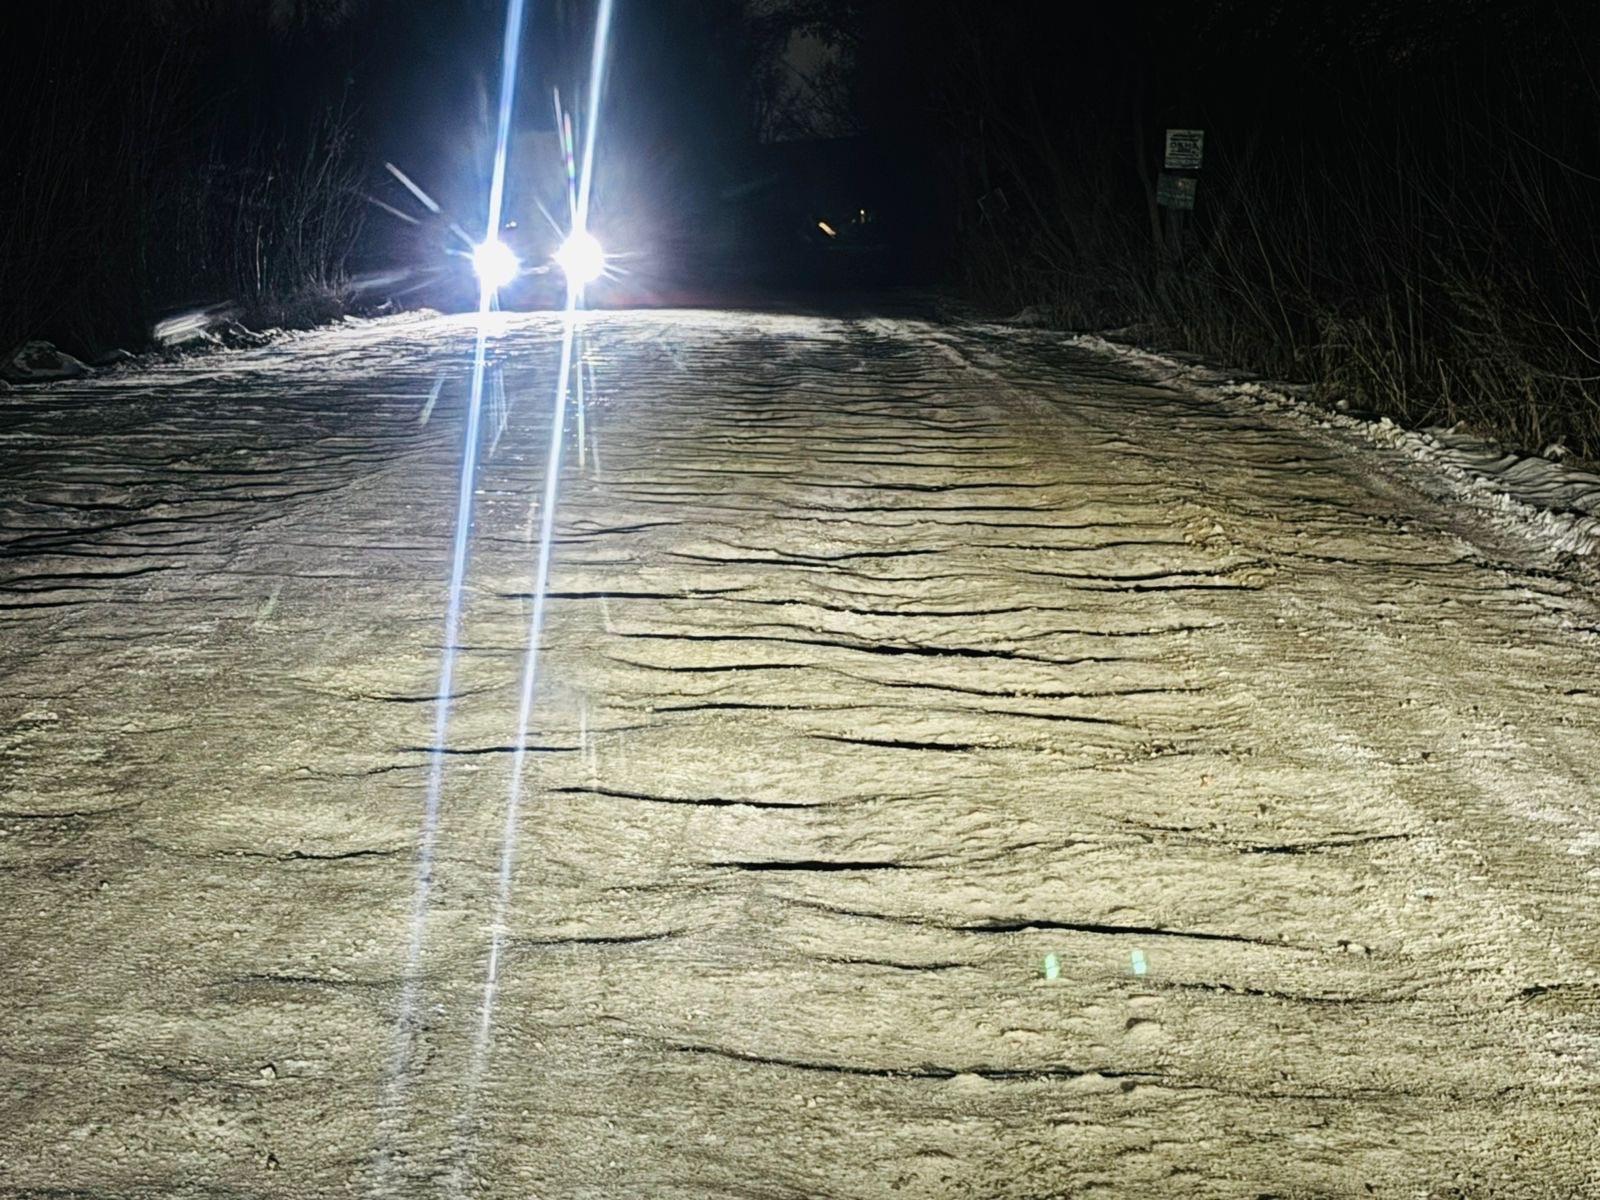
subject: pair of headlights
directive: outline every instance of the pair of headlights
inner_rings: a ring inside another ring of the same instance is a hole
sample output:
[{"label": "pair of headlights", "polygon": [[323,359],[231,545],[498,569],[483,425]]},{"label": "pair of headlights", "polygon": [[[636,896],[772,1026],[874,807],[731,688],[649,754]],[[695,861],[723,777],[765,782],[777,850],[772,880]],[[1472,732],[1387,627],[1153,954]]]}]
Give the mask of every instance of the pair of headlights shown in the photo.
[{"label": "pair of headlights", "polygon": [[[604,253],[597,239],[587,231],[581,229],[571,233],[552,257],[566,276],[570,286],[577,287],[590,283],[599,278],[605,269]],[[514,281],[520,273],[521,264],[515,253],[500,240],[492,238],[474,247],[472,255],[474,269],[483,287],[491,291],[499,290]]]}]

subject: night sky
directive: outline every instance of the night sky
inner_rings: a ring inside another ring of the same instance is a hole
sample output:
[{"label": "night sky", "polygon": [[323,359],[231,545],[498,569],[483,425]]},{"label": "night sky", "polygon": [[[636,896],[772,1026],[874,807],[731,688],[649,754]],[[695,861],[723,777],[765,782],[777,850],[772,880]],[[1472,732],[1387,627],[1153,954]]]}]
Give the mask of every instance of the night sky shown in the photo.
[{"label": "night sky", "polygon": [[[596,303],[639,305],[916,286],[941,288],[998,311],[1036,305],[1075,329],[1145,325],[1162,341],[1307,379],[1350,324],[1381,326],[1405,303],[1404,386],[1356,379],[1359,388],[1427,392],[1419,412],[1445,400],[1433,361],[1486,330],[1514,344],[1464,374],[1505,388],[1508,357],[1551,377],[1581,378],[1595,345],[1596,175],[1595,6],[1534,0],[1370,0],[1362,3],[970,4],[952,0],[623,0],[617,10],[594,185],[595,220],[629,277]],[[143,343],[162,318],[203,306],[227,306],[250,326],[299,325],[385,305],[471,306],[475,290],[452,222],[474,241],[484,230],[503,12],[489,1],[239,0],[67,1],[39,14],[8,10],[3,132],[6,283],[0,342],[44,335],[86,354]],[[541,214],[564,204],[554,94],[580,108],[595,5],[581,0],[529,4],[514,114],[505,235],[531,263],[547,266],[554,232]],[[1166,129],[1204,129],[1205,165],[1181,185],[1198,189],[1192,212],[1160,202]],[[559,282],[533,275],[506,297],[522,307],[559,303]],[[436,218],[384,165],[394,163],[440,204]],[[1576,344],[1539,333],[1552,324],[1577,331]],[[1581,400],[1553,397],[1556,421]]]}]

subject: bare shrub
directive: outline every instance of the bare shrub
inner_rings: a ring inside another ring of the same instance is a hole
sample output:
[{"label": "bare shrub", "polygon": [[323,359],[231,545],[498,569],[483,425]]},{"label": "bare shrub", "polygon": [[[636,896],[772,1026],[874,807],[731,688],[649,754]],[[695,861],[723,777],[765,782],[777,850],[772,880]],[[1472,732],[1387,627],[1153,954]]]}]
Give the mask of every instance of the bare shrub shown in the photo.
[{"label": "bare shrub", "polygon": [[139,7],[63,0],[74,36],[39,38],[34,54],[19,56],[0,76],[0,163],[0,353],[30,336],[49,336],[83,353],[142,341],[157,317],[178,308],[226,303],[250,324],[306,326],[343,312],[346,262],[366,214],[352,116],[342,103],[285,113],[262,89],[270,79],[230,78],[205,57],[217,50],[151,22]]},{"label": "bare shrub", "polygon": [[[1386,43],[1380,30],[1365,49],[1323,48],[1349,68],[1340,95],[1281,118],[1234,101],[1212,117],[1191,117],[1209,129],[1197,211],[1177,216],[1157,210],[1154,193],[1159,124],[1144,113],[1157,84],[1118,80],[1095,66],[1105,47],[1089,47],[1068,65],[1040,65],[1028,45],[1038,30],[981,21],[957,4],[941,36],[957,46],[946,115],[972,179],[966,193],[1002,190],[1010,204],[1000,219],[970,203],[964,220],[963,277],[970,290],[998,307],[1042,306],[1066,327],[1132,326],[1145,339],[1268,375],[1316,384],[1328,396],[1409,423],[1460,423],[1536,450],[1558,441],[1580,456],[1600,457],[1600,90],[1583,64],[1596,58],[1594,45],[1519,5],[1486,14],[1470,45],[1436,41],[1458,35],[1429,28]],[[1181,46],[1164,65],[1181,72],[1190,66]],[[1476,55],[1480,75],[1459,67]]]}]

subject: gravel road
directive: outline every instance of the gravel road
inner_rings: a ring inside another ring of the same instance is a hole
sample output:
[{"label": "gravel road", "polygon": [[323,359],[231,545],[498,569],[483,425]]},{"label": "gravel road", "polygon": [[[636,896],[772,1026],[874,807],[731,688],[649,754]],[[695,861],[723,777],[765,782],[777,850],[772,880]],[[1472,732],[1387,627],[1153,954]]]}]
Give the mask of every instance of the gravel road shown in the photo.
[{"label": "gravel road", "polygon": [[492,389],[421,954],[408,972],[473,328],[465,319],[412,317],[337,327],[264,347],[0,397],[0,1194],[9,1197],[504,1197],[508,1198],[1585,1197],[1600,1194],[1600,649],[1594,591],[1547,554],[1446,501],[1413,464],[1296,416],[1194,394],[1039,332],[914,320],[641,311],[589,317],[584,347],[593,369],[581,462],[569,427],[549,598],[491,1025],[480,1014],[502,854],[560,329],[551,315],[511,316],[495,334]]}]

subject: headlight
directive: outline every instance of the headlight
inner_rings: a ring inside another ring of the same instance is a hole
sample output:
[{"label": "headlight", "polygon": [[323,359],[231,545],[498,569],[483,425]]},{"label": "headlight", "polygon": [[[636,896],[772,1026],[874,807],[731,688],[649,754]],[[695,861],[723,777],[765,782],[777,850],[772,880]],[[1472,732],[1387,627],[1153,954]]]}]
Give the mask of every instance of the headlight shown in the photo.
[{"label": "headlight", "polygon": [[520,272],[521,264],[515,253],[499,239],[490,239],[473,247],[472,258],[474,269],[483,287],[489,291],[496,291],[514,281]]},{"label": "headlight", "polygon": [[585,230],[578,230],[569,235],[558,251],[553,256],[554,261],[560,266],[571,285],[580,286],[598,279],[605,270],[604,252],[597,239]]}]

